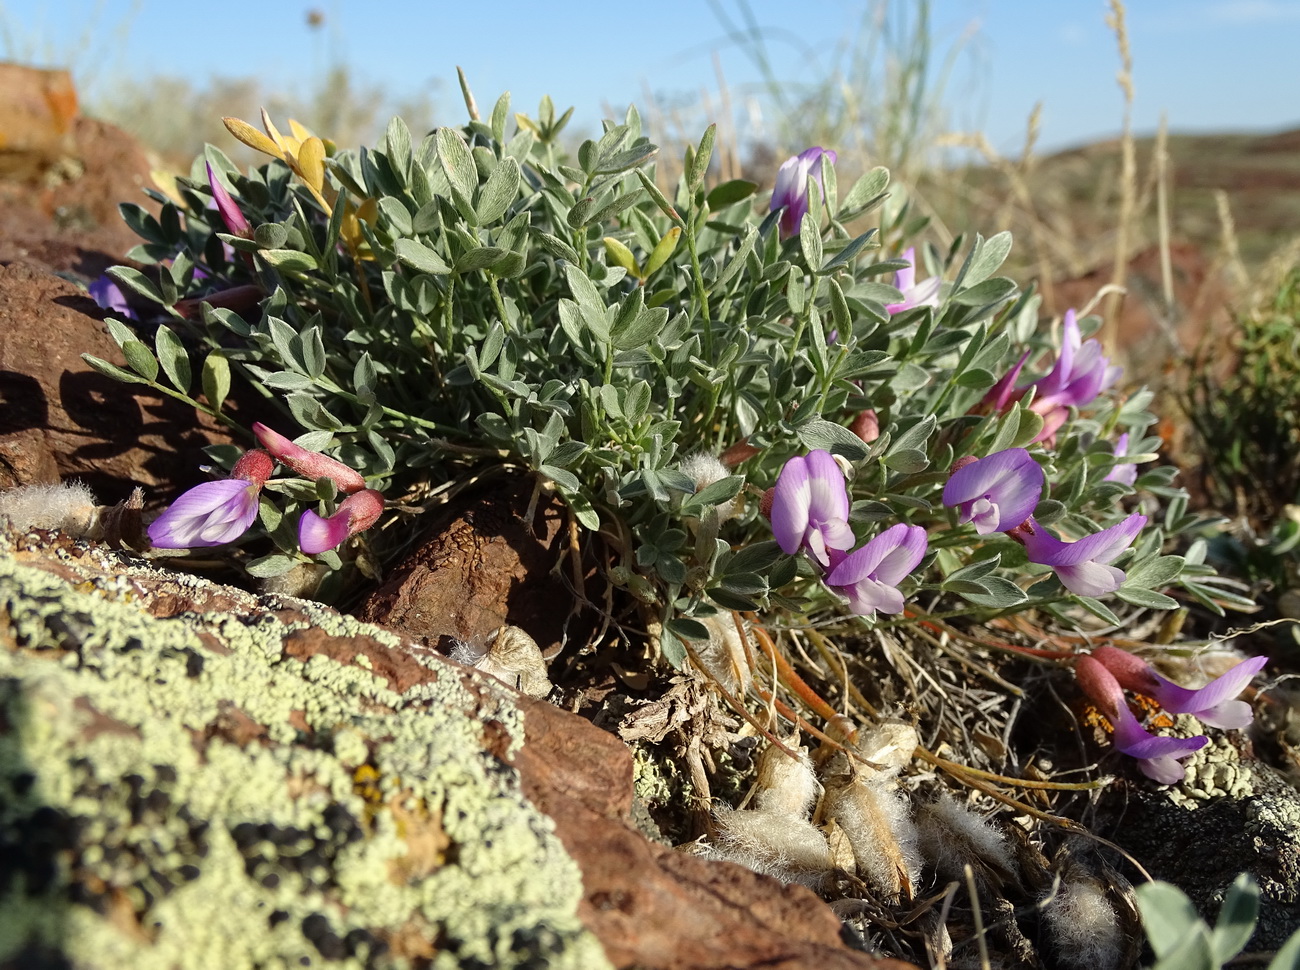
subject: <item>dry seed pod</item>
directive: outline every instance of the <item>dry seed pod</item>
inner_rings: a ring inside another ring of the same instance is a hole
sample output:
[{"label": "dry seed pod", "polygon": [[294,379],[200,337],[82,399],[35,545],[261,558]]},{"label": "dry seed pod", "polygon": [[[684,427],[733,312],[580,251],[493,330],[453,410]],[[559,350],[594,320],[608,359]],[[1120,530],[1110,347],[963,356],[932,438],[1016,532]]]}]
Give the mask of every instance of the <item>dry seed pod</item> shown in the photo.
[{"label": "dry seed pod", "polygon": [[548,669],[539,647],[532,637],[518,627],[506,625],[497,630],[485,651],[479,652],[471,645],[457,641],[453,648],[451,658],[487,673],[533,697],[546,697],[553,687],[548,677]]},{"label": "dry seed pod", "polygon": [[699,620],[709,631],[710,639],[696,650],[696,655],[703,670],[735,697],[742,697],[749,689],[752,677],[741,636],[730,613],[719,616],[704,617]]},{"label": "dry seed pod", "polygon": [[778,746],[770,743],[758,758],[755,802],[759,810],[795,817],[806,820],[810,814],[820,787],[815,777],[809,757],[804,748],[797,746],[797,735],[785,740],[785,745],[798,755],[794,759]]},{"label": "dry seed pod", "polygon": [[908,813],[909,805],[905,796],[889,780],[876,780],[866,773],[852,771],[824,778],[826,794],[823,804],[824,815],[842,829],[852,849],[858,876],[884,895],[910,898],[919,876],[920,864],[916,828]]},{"label": "dry seed pod", "polygon": [[19,486],[0,493],[0,518],[7,519],[16,530],[24,531],[35,528],[49,530],[57,529],[77,538],[98,538],[100,533],[100,509],[92,492],[85,484],[76,481],[57,484],[43,484]]},{"label": "dry seed pod", "polygon": [[963,878],[964,865],[970,864],[975,872],[996,888],[1015,880],[1018,867],[1007,839],[989,820],[953,799],[948,793],[942,792],[937,800],[922,807],[918,813],[918,828],[922,855],[934,868],[941,878],[946,880]]},{"label": "dry seed pod", "polygon": [[834,866],[825,836],[809,821],[795,816],[764,810],[739,810],[723,808],[714,812],[718,835],[708,854],[712,858],[739,863],[754,871],[773,876],[787,882],[797,882],[815,889],[821,886]]},{"label": "dry seed pod", "polygon": [[1134,965],[1143,936],[1140,919],[1131,886],[1126,879],[1093,853],[1089,847],[1071,839],[1059,849],[1054,860],[1060,876],[1060,883],[1040,901],[1046,931],[1060,966],[1073,970],[1113,970]]}]

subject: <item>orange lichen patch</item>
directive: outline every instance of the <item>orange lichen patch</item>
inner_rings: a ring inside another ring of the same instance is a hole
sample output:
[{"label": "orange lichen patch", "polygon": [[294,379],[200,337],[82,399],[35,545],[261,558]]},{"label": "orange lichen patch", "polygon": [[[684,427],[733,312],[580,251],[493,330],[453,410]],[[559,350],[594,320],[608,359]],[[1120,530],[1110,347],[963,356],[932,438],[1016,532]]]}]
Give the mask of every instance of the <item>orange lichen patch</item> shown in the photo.
[{"label": "orange lichen patch", "polygon": [[1150,728],[1172,728],[1175,722],[1171,716],[1163,710],[1155,699],[1143,694],[1135,694],[1130,704],[1130,708],[1140,720],[1145,718]]}]

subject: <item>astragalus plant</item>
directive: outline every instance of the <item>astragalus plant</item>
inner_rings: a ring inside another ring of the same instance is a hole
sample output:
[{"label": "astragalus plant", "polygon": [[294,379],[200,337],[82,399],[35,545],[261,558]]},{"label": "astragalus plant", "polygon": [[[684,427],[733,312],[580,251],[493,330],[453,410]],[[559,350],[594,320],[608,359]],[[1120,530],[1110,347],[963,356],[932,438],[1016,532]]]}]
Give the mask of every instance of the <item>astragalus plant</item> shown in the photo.
[{"label": "astragalus plant", "polygon": [[378,146],[344,151],[290,122],[291,134],[227,118],[227,128],[269,160],[246,173],[210,147],[169,195],[153,192],[161,216],[122,206],[144,242],[131,255],[153,271],[116,268],[109,276],[130,298],[136,323],[111,322],[131,370],[90,362],[121,379],[147,383],[230,421],[225,398],[236,380],[267,399],[255,479],[240,469],[237,449],[213,449],[214,464],[234,471],[229,484],[154,529],[156,545],[176,547],[178,535],[228,542],[228,554],[254,576],[274,576],[312,558],[338,571],[353,561],[385,566],[419,534],[425,500],[483,474],[513,473],[563,500],[575,525],[573,555],[588,555],[606,584],[628,591],[667,658],[680,663],[686,642],[708,636],[702,621],[719,610],[896,612],[922,595],[924,610],[989,614],[1033,607],[1063,616],[1080,605],[1113,624],[1120,621],[1100,597],[1114,595],[1127,610],[1175,605],[1161,590],[1175,583],[1208,603],[1217,596],[1197,558],[1164,554],[1168,536],[1193,524],[1168,466],[1138,467],[1155,459],[1147,392],[1120,394],[1117,372],[1088,333],[1094,318],[1040,323],[1038,299],[996,273],[1012,245],[1008,234],[962,236],[947,252],[905,237],[906,208],[890,202],[888,172],[877,167],[842,189],[833,151],[812,148],[786,163],[775,193],[747,181],[711,182],[712,127],[686,156],[680,181],[665,193],[655,182],[655,153],[634,107],[567,158],[559,140],[567,120],[544,99],[535,118],[512,113],[508,94],[483,118],[416,137],[396,119]]}]

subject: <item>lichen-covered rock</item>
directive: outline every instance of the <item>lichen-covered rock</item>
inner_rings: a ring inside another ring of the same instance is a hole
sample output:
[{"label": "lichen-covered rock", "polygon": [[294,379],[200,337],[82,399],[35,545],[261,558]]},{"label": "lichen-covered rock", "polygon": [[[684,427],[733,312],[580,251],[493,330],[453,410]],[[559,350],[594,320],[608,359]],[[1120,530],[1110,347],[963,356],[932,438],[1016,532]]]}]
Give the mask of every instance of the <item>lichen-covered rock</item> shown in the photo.
[{"label": "lichen-covered rock", "polygon": [[[517,774],[500,759],[522,742],[522,718],[506,690],[469,691],[449,667],[394,681],[367,668],[366,645],[392,646],[395,635],[287,597],[254,614],[212,594],[206,607],[165,617],[168,579],[143,567],[77,582],[76,550],[39,569],[0,542],[0,872],[0,965],[161,968],[344,966],[607,967],[599,942],[579,922],[582,878],[545,817],[521,794]],[[296,636],[333,639],[351,664],[314,650],[304,662],[290,648]]]}]

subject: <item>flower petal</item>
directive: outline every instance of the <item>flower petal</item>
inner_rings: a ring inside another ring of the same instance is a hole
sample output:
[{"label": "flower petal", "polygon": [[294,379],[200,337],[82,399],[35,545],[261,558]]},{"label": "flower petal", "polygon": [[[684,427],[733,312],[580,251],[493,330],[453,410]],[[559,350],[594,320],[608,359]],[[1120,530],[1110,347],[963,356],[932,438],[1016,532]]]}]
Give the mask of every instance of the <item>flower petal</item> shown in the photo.
[{"label": "flower petal", "polygon": [[346,511],[340,509],[327,518],[322,517],[312,510],[305,510],[299,521],[299,545],[302,551],[309,555],[315,555],[337,547],[349,536],[349,517]]},{"label": "flower petal", "polygon": [[787,554],[795,554],[801,548],[808,525],[812,490],[810,475],[804,458],[796,455],[787,461],[779,474],[773,493],[770,518],[773,534],[781,548]]},{"label": "flower petal", "polygon": [[1084,596],[1097,597],[1113,592],[1121,586],[1127,577],[1124,571],[1115,567],[1090,561],[1070,566],[1054,566],[1055,573],[1063,585],[1072,592]]},{"label": "flower petal", "polygon": [[803,461],[810,478],[810,506],[809,517],[814,522],[822,522],[834,519],[847,520],[850,510],[850,504],[845,483],[844,473],[832,455],[824,450],[818,449],[809,452]]},{"label": "flower petal", "polygon": [[240,537],[258,516],[257,484],[241,480],[229,479],[200,484],[184,493],[160,516],[149,525],[148,532],[152,545],[157,548],[188,548],[220,545]]},{"label": "flower petal", "polygon": [[1040,497],[1045,477],[1041,467],[1023,447],[1000,451],[959,468],[949,479],[942,494],[944,505],[961,508],[960,522],[973,521],[978,513],[969,506],[983,497],[997,507],[996,514],[976,521],[976,530],[981,534],[1010,529],[1024,522],[1033,511]]},{"label": "flower petal", "polygon": [[1034,531],[1024,536],[1026,548],[1031,561],[1055,567],[1076,565],[1089,561],[1105,563],[1114,559],[1129,546],[1146,523],[1146,516],[1134,513],[1114,526],[1082,538],[1074,542],[1065,542],[1052,536],[1035,523]]},{"label": "flower petal", "polygon": [[[912,572],[925,555],[927,547],[927,535],[925,529],[918,526],[902,525],[904,531],[895,547],[886,553],[873,573],[877,579],[894,587]],[[886,532],[900,527],[896,526]]]}]

